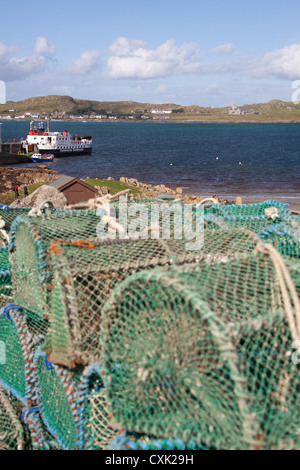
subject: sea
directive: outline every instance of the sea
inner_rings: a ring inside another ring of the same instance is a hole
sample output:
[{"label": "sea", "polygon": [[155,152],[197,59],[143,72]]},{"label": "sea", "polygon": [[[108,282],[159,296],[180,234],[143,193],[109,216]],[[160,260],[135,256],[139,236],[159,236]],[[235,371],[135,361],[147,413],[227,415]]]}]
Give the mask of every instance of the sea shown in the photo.
[{"label": "sea", "polygon": [[[62,174],[84,178],[88,177],[103,179],[111,177],[118,181],[122,177],[134,178],[141,182],[154,185],[162,184],[173,189],[180,187],[185,193],[198,195],[203,197],[215,195],[229,199],[239,196],[247,198],[286,200],[300,202],[300,123],[285,124],[243,123],[208,123],[92,122],[50,122],[50,131],[68,131],[72,134],[93,136],[93,150],[92,155],[57,158],[47,165]],[[29,122],[2,122],[2,142],[25,139],[29,130]],[[17,166],[34,167],[34,162]]]}]

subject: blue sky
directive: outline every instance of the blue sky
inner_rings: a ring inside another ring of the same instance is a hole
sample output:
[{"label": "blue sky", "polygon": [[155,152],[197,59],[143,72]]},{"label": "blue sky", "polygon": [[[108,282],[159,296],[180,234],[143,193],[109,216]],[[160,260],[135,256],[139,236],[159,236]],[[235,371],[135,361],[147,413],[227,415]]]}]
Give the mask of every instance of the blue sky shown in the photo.
[{"label": "blue sky", "polygon": [[231,0],[181,0],[154,0],[64,1],[55,0],[35,3],[13,0],[0,6],[0,80],[5,81],[7,88],[7,100],[19,100],[34,96],[54,94],[68,94],[77,98],[101,100],[130,100],[155,103],[165,103],[170,102],[184,105],[221,106],[259,102],[266,102],[272,99],[291,100],[293,81],[300,80],[300,0],[254,0],[250,2]]}]

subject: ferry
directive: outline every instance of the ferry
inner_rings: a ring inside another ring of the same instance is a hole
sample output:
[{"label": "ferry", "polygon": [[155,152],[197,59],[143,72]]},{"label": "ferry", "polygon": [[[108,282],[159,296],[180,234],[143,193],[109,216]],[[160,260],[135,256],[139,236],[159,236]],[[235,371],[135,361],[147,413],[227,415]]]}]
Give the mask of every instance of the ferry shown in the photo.
[{"label": "ferry", "polygon": [[73,155],[90,154],[92,151],[92,137],[88,136],[71,136],[68,131],[58,132],[50,132],[48,122],[48,129],[46,130],[43,123],[39,123],[36,127],[31,120],[29,134],[25,141],[22,141],[22,147],[27,152],[34,151],[43,154],[50,154],[56,157]]}]

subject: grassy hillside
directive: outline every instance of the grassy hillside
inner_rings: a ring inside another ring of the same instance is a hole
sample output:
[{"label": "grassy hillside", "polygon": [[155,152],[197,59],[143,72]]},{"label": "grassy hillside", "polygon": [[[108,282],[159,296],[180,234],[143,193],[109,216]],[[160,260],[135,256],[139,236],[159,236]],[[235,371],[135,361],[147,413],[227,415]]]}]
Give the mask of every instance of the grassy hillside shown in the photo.
[{"label": "grassy hillside", "polygon": [[[241,111],[241,115],[229,115],[229,107],[217,108],[195,106],[183,106],[172,103],[159,104],[141,103],[130,101],[120,101],[112,102],[75,99],[69,96],[52,95],[50,96],[29,98],[25,100],[17,102],[8,102],[4,105],[0,105],[0,115],[22,115],[27,112],[32,113],[38,113],[41,115],[50,115],[54,113],[64,113],[63,115],[66,119],[71,115],[78,116],[95,114],[100,115],[110,114],[121,119],[129,116],[136,117],[144,115],[151,119],[155,118],[160,120],[167,119],[171,121],[219,122],[300,122],[300,104],[296,105],[291,102],[284,102],[280,100],[273,100],[268,103],[246,104],[238,107]],[[172,110],[172,113],[167,115],[155,115],[151,114],[152,109],[167,110]]]}]

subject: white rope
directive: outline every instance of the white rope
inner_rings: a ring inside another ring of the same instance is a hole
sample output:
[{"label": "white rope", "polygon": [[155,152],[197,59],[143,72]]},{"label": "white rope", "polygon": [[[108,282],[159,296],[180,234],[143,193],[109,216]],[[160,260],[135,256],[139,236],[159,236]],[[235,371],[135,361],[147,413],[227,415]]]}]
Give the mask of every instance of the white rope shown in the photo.
[{"label": "white rope", "polygon": [[279,212],[278,208],[274,207],[270,207],[266,209],[265,208],[264,214],[265,212],[266,217],[273,220],[273,221],[277,218],[279,218]]},{"label": "white rope", "polygon": [[[273,262],[276,272],[279,285],[281,291],[288,320],[293,340],[296,341],[300,339],[300,301],[295,286],[282,256],[271,244],[265,244],[261,241],[259,241],[256,247],[255,251],[269,256]],[[294,311],[290,300],[292,299],[294,306]]]},{"label": "white rope", "polygon": [[210,197],[204,199],[196,205],[196,209],[197,208],[207,202],[212,202],[214,204],[220,204],[218,200],[214,198]]},{"label": "white rope", "polygon": [[44,201],[37,207],[34,207],[29,211],[28,216],[32,217],[35,216],[42,216],[44,213],[44,209],[50,209],[51,211],[55,209],[54,205],[53,205],[52,201],[48,200]]},{"label": "white rope", "polygon": [[115,199],[117,199],[122,196],[131,193],[131,189],[126,189],[114,195],[108,194],[104,196],[96,198],[89,199],[86,204],[74,204],[66,206],[65,207],[66,210],[72,210],[76,209],[91,210],[101,208],[103,202],[108,201],[112,201]]},{"label": "white rope", "polygon": [[4,241],[5,242],[9,243],[9,236],[6,230],[4,230],[5,224],[5,223],[4,219],[0,216],[0,233],[1,237]]}]

